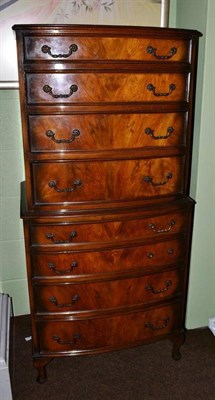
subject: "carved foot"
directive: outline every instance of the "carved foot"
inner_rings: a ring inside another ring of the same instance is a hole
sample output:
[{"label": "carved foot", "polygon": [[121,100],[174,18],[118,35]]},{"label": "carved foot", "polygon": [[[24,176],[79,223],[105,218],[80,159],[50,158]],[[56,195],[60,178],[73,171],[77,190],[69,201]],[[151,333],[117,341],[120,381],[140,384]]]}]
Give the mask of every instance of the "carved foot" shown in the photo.
[{"label": "carved foot", "polygon": [[33,363],[34,367],[37,369],[38,373],[38,375],[36,381],[41,384],[46,382],[47,378],[46,367],[48,363],[53,359],[51,358],[34,358]]},{"label": "carved foot", "polygon": [[173,344],[172,354],[172,358],[176,361],[180,360],[181,358],[180,348],[184,343],[185,339],[185,335],[186,334],[182,333],[180,334],[179,334],[170,338],[170,339]]}]

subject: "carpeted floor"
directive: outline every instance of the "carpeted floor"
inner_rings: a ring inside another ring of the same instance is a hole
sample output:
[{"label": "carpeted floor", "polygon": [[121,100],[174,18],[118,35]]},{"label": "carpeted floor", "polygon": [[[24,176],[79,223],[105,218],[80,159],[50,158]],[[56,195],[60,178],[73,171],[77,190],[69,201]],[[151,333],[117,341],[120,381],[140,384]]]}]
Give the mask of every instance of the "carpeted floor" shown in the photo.
[{"label": "carpeted floor", "polygon": [[102,354],[94,356],[88,356],[54,359],[47,367],[48,379],[46,383],[41,385],[36,382],[36,370],[32,367],[31,350],[31,343],[24,338],[30,336],[30,316],[23,316],[14,318],[14,333],[11,345],[11,376],[14,400],[215,400],[215,338],[208,328],[188,331],[186,341],[182,348],[182,360],[174,361],[171,356],[172,344],[168,341],[164,341],[131,349]]}]

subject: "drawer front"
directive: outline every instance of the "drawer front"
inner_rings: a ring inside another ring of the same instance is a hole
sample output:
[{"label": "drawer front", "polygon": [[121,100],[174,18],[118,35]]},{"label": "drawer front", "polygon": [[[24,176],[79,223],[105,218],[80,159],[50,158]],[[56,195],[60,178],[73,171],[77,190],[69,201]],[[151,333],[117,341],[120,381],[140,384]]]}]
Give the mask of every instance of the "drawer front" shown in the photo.
[{"label": "drawer front", "polygon": [[106,273],[123,272],[138,268],[149,267],[156,268],[159,266],[177,263],[183,255],[183,239],[178,239],[154,244],[148,244],[140,246],[121,248],[116,248],[109,250],[84,252],[76,251],[72,251],[64,253],[36,254],[32,254],[32,277],[52,277],[59,278],[67,276],[70,277],[77,277],[83,275],[96,275]]},{"label": "drawer front", "polygon": [[71,73],[33,74],[27,74],[27,95],[28,103],[35,104],[39,103],[43,104],[56,103],[100,103],[98,104],[121,102],[137,102],[186,101],[187,75],[183,74],[168,73],[154,74],[130,73],[102,73],[98,72],[97,74],[91,73],[83,73],[75,74]]},{"label": "drawer front", "polygon": [[174,39],[170,40],[163,40],[151,38],[105,37],[79,37],[75,36],[57,36],[53,37],[47,36],[37,37],[25,36],[25,58],[28,60],[71,60],[123,60],[130,61],[134,60],[155,61],[188,61],[189,51],[188,41],[178,40]]},{"label": "drawer front", "polygon": [[97,350],[104,351],[104,348],[110,349],[124,347],[137,344],[147,339],[167,334],[172,331],[180,329],[182,321],[180,304],[172,304],[174,305],[161,307],[144,312],[138,312],[130,314],[119,315],[111,317],[81,320],[83,321],[43,321],[37,323],[40,352],[44,353],[54,352],[58,353],[65,352],[74,353]]},{"label": "drawer front", "polygon": [[69,283],[50,285],[34,285],[35,307],[37,313],[44,313],[49,312],[53,313],[83,311],[87,310],[108,309],[116,307],[123,307],[151,302],[178,294],[181,290],[180,277],[180,270],[171,270],[173,271],[164,272],[147,276],[130,279],[123,279],[103,282],[85,283],[80,284]]},{"label": "drawer front", "polygon": [[42,115],[29,116],[30,148],[32,152],[39,152],[52,151],[57,152],[78,150],[93,151],[91,150],[101,151],[106,150],[127,149],[157,146],[165,146],[184,145],[186,139],[185,134],[186,124],[184,113],[177,114],[177,113],[162,114],[111,114],[73,115]]},{"label": "drawer front", "polygon": [[60,162],[40,162],[32,163],[32,168],[34,187],[34,199],[36,204],[61,204],[77,202],[104,201],[108,202],[114,200],[128,201],[128,200],[170,195],[177,194],[183,192],[183,157],[168,157],[151,159],[118,161]]},{"label": "drawer front", "polygon": [[172,212],[159,216],[153,216],[142,219],[118,221],[100,223],[76,224],[48,224],[40,226],[36,225],[31,227],[31,245],[59,245],[59,249],[63,245],[94,243],[104,243],[141,238],[159,237],[163,235],[174,234],[179,232],[186,228],[188,216],[188,214],[184,209],[183,212]]}]

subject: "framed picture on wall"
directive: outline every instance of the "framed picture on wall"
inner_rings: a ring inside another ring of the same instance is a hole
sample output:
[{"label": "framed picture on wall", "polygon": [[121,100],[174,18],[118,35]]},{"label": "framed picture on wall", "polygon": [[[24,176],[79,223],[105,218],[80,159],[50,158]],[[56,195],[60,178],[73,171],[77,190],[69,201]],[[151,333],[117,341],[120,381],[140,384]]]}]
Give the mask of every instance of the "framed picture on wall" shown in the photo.
[{"label": "framed picture on wall", "polygon": [[16,42],[12,26],[15,24],[89,24],[112,25],[154,26],[168,27],[169,5],[169,0],[39,0],[35,1],[31,0],[0,0],[0,39],[1,43],[0,50],[0,88],[18,88],[18,76],[17,65]]}]

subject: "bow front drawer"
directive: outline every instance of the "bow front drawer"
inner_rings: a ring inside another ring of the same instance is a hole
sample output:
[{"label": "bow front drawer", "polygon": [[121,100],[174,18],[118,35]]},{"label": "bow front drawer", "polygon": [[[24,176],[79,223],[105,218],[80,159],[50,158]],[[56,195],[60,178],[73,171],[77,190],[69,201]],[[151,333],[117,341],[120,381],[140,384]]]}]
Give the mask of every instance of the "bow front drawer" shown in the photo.
[{"label": "bow front drawer", "polygon": [[27,74],[27,96],[29,104],[70,103],[99,103],[100,105],[103,103],[128,102],[150,102],[173,101],[187,101],[187,74],[164,73],[158,74],[124,73],[104,73],[98,72],[97,74],[93,73],[82,73],[76,74],[72,73],[32,74]]},{"label": "bow front drawer", "polygon": [[87,37],[73,36],[33,36],[26,36],[24,42],[26,60],[61,60],[59,61],[67,60],[71,61],[76,60],[108,60],[145,61],[189,61],[189,41],[185,40],[169,39],[163,40],[154,38],[102,37],[102,35],[95,37],[91,37],[88,33]]},{"label": "bow front drawer", "polygon": [[164,335],[176,331],[180,326],[182,317],[181,306],[179,302],[171,305],[156,308],[151,310],[112,316],[108,318],[102,317],[100,318],[71,321],[45,321],[37,322],[37,332],[38,332],[40,352],[44,354],[58,353],[62,352],[71,354],[85,353],[104,351],[104,348],[109,349],[126,347],[140,343],[145,339]]},{"label": "bow front drawer", "polygon": [[138,148],[156,146],[168,146],[181,145],[185,144],[186,113],[150,114],[143,114],[100,114],[78,115],[33,115],[29,116],[30,147],[32,152],[38,152],[53,151],[55,152],[79,150],[92,151],[112,150]]},{"label": "bow front drawer", "polygon": [[183,157],[159,158],[151,159],[118,161],[80,162],[36,162],[32,164],[34,183],[34,195],[36,204],[50,204],[82,202],[103,201],[108,202],[114,200],[127,201],[131,199],[138,199],[175,194],[180,193],[183,189]]},{"label": "bow front drawer", "polygon": [[34,284],[35,308],[37,313],[59,313],[81,311],[90,311],[100,309],[108,309],[117,307],[122,308],[128,306],[158,301],[158,300],[173,296],[180,293],[182,282],[180,278],[180,270],[176,269],[156,274],[141,277],[126,279],[121,279],[110,281],[83,283],[62,283],[48,285]]},{"label": "bow front drawer", "polygon": [[156,269],[160,266],[174,264],[178,262],[182,257],[182,252],[184,243],[182,239],[178,239],[156,243],[152,243],[133,247],[128,245],[123,248],[112,248],[108,250],[104,250],[96,251],[91,248],[91,252],[68,250],[66,253],[57,251],[57,253],[52,252],[47,254],[34,252],[32,255],[32,275],[37,278],[48,277],[59,278],[69,277],[77,277],[83,275],[100,275],[104,273],[124,272],[130,270],[151,267],[152,269]]},{"label": "bow front drawer", "polygon": [[124,241],[131,241],[137,239],[143,239],[153,237],[161,237],[181,232],[186,228],[188,217],[188,212],[184,211],[173,212],[158,216],[156,215],[146,218],[142,218],[130,220],[121,220],[99,223],[88,223],[76,224],[72,223],[56,224],[36,225],[31,227],[31,244],[35,246],[54,246],[62,250],[66,245],[70,246],[74,244],[90,245],[92,250],[92,243],[98,244],[102,247],[106,243]]}]

